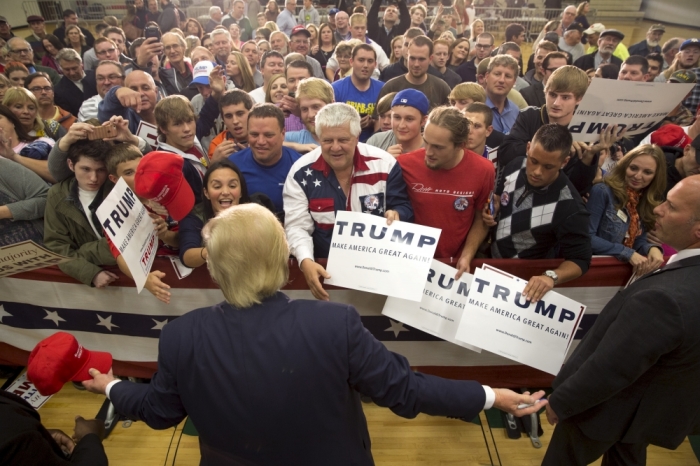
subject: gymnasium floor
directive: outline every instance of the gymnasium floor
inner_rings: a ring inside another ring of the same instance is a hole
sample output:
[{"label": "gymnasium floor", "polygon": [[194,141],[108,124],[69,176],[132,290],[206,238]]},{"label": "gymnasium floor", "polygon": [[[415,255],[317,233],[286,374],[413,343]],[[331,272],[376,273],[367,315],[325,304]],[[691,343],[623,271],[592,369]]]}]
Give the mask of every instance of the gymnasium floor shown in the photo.
[{"label": "gymnasium floor", "polygon": [[[494,410],[480,414],[479,424],[423,415],[411,420],[398,417],[388,410],[372,404],[363,404],[372,441],[372,450],[377,466],[443,466],[452,465],[534,466],[540,464],[547,447],[552,431],[543,413],[541,419],[544,435],[540,437],[542,448],[536,450],[526,435],[515,441],[507,438],[498,413]],[[164,430],[152,430],[142,422],[133,422],[128,428],[120,421],[103,444],[111,466],[197,466],[200,459],[198,438],[191,424],[184,421],[175,428]],[[104,397],[77,390],[69,383],[58,393],[49,399],[39,410],[44,427],[60,429],[72,437],[75,415],[81,415],[86,418],[95,418],[104,401]],[[687,439],[675,452],[650,446],[648,453],[648,466],[695,465],[700,464]]]},{"label": "gymnasium floor", "polygon": [[[540,465],[553,429],[547,424],[545,416],[541,416],[544,432],[541,449],[535,449],[527,436],[515,441],[507,438],[497,413],[481,413],[479,424],[422,415],[412,420],[403,419],[373,404],[363,404],[372,438],[373,453],[377,466],[481,465],[524,466]],[[111,466],[198,465],[200,460],[198,440],[191,427],[184,422],[175,428],[161,431],[152,430],[141,422],[135,422],[128,427],[119,423],[104,443]],[[87,418],[95,417],[104,401],[103,397],[74,389],[70,383],[38,410],[46,427],[60,429],[72,436],[75,416],[79,414]],[[650,446],[648,453],[648,466],[695,465],[700,464],[692,449],[690,440],[686,440],[675,452]],[[620,29],[626,36],[624,43],[628,46],[642,40],[651,22],[646,21],[638,24],[606,24],[607,27]],[[687,38],[700,36],[700,30],[670,26],[663,38],[667,39],[676,36]],[[523,51],[525,63],[531,51],[530,45],[526,44]],[[27,29],[13,30],[16,35],[23,37],[29,33]],[[49,32],[54,25],[48,25]]]}]

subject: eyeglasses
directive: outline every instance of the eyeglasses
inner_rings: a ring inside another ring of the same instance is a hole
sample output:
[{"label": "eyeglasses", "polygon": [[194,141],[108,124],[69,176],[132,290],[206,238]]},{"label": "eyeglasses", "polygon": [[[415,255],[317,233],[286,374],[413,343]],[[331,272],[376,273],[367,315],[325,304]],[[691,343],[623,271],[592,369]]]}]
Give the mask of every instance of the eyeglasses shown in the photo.
[{"label": "eyeglasses", "polygon": [[475,48],[481,49],[483,50],[488,49],[492,47],[492,45],[476,44],[475,43]]},{"label": "eyeglasses", "polygon": [[99,52],[96,52],[97,55],[104,55],[110,53],[110,54],[115,52],[116,50],[116,48],[108,48],[110,49],[106,49]]},{"label": "eyeglasses", "polygon": [[23,55],[26,54],[30,54],[32,50],[30,49],[9,49],[9,52],[15,54]]},{"label": "eyeglasses", "polygon": [[99,76],[101,75],[96,76],[96,81],[98,82],[113,81],[118,80],[123,78],[123,75],[119,75],[114,74],[107,76]]},{"label": "eyeglasses", "polygon": [[551,68],[546,68],[545,71],[553,72],[560,68],[561,67],[555,67]]},{"label": "eyeglasses", "polygon": [[33,93],[42,93],[40,92],[48,93],[53,92],[53,88],[49,86],[45,86],[47,87],[37,87],[29,88],[28,90]]}]

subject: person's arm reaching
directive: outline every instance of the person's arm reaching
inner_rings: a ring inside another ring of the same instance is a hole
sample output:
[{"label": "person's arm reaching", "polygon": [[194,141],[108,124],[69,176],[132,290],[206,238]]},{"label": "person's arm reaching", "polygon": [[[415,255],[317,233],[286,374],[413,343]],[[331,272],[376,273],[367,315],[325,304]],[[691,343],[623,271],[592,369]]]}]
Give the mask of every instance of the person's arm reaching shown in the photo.
[{"label": "person's arm reaching", "polygon": [[406,222],[412,222],[414,219],[413,209],[409,198],[405,181],[402,174],[401,167],[397,161],[389,172],[386,187],[386,209],[396,211],[399,215],[399,220]]}]

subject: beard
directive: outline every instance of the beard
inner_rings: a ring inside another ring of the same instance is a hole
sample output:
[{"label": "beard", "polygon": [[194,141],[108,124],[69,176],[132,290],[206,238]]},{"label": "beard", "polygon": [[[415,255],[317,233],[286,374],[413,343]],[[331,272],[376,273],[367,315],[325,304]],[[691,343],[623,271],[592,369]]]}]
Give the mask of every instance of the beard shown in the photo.
[{"label": "beard", "polygon": [[659,45],[659,41],[654,41],[647,39],[647,42],[648,46],[653,47],[657,47]]}]

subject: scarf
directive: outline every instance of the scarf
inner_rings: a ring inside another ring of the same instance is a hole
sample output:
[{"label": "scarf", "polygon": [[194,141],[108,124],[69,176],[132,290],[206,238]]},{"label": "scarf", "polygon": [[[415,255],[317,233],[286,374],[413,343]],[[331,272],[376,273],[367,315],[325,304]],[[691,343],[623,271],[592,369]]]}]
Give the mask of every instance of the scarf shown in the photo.
[{"label": "scarf", "polygon": [[637,207],[640,197],[640,193],[628,187],[627,189],[628,201],[626,205],[626,208],[630,218],[630,225],[629,223],[628,233],[623,242],[624,246],[632,249],[636,239],[641,233],[640,221],[638,212],[637,211]]}]

